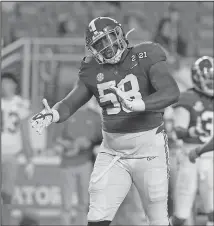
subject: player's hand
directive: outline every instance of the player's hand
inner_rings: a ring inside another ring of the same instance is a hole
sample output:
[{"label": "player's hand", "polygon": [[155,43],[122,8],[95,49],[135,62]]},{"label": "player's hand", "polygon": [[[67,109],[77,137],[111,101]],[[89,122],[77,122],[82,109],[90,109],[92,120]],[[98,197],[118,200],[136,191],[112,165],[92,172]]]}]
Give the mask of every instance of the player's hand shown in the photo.
[{"label": "player's hand", "polygon": [[118,88],[113,86],[114,87],[110,87],[109,90],[111,90],[118,98],[120,102],[124,108],[130,111],[144,111],[145,109],[145,104],[143,100],[141,99],[131,99],[126,92],[125,92]]},{"label": "player's hand", "polygon": [[188,155],[190,162],[195,163],[197,158],[198,158],[201,156],[198,154],[199,148],[197,148],[192,150],[191,150]]},{"label": "player's hand", "polygon": [[116,87],[112,87],[108,90],[110,90],[116,95],[123,106],[124,107],[129,110],[132,111],[132,99],[131,101],[130,97],[127,96],[126,92],[124,92],[118,88]]},{"label": "player's hand", "polygon": [[32,117],[31,122],[32,127],[36,129],[37,132],[41,135],[45,127],[48,127],[53,121],[53,111],[48,104],[47,100],[45,99],[44,98],[42,102],[45,108],[39,113],[38,113]]}]

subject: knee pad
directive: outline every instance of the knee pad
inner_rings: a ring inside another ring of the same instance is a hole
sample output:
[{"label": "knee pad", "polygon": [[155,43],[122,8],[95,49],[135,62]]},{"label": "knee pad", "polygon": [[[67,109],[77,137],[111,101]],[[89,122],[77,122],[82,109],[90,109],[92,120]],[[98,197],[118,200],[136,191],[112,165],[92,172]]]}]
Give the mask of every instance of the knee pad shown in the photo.
[{"label": "knee pad", "polygon": [[88,222],[88,226],[109,226],[111,222],[112,221],[102,221],[98,222]]},{"label": "knee pad", "polygon": [[214,222],[214,212],[211,212],[207,214],[208,218],[209,223],[210,222]]},{"label": "knee pad", "polygon": [[174,226],[183,226],[185,223],[186,219],[182,219],[178,218],[175,216],[173,216],[170,220],[171,225]]},{"label": "knee pad", "polygon": [[168,196],[168,184],[167,173],[167,169],[163,168],[153,168],[155,169],[151,169],[146,172],[145,175],[148,181],[148,191],[149,201],[152,202],[158,202],[162,201],[167,200]]}]

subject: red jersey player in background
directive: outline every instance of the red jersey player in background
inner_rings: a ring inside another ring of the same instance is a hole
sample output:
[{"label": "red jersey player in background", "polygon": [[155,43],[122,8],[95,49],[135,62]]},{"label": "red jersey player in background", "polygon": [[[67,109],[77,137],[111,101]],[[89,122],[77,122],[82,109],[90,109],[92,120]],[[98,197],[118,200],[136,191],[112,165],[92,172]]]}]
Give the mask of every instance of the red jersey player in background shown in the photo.
[{"label": "red jersey player in background", "polygon": [[[174,114],[175,122],[175,127],[177,138],[183,140],[183,149],[184,157],[179,168],[176,185],[175,198],[175,211],[172,220],[172,225],[183,225],[188,217],[189,218],[198,187],[202,198],[205,210],[208,216],[208,225],[213,225],[213,153],[206,153],[201,156],[197,164],[193,164],[189,161],[188,154],[191,150],[209,141],[213,136],[213,123],[214,107],[213,103],[214,99],[213,68],[213,58],[205,56],[198,59],[192,66],[192,80],[195,87],[183,93],[179,101],[175,106]],[[199,187],[198,184],[198,178],[199,180]]]},{"label": "red jersey player in background", "polygon": [[29,101],[22,98],[21,96],[17,95],[18,81],[14,74],[7,72],[2,74],[1,79],[2,82],[1,87],[2,98],[1,99],[1,129],[2,131],[1,136],[2,172],[2,186],[1,195],[3,202],[2,214],[3,220],[3,225],[10,225],[10,213],[13,191],[15,186],[15,182],[17,174],[17,166],[18,168],[17,157],[19,153],[23,150],[27,159],[26,172],[31,174],[33,171],[33,164],[31,163],[31,159],[33,152],[30,142],[29,133],[28,127],[29,128],[27,119],[29,118],[30,114]]},{"label": "red jersey player in background", "polygon": [[91,177],[89,188],[90,201],[88,219],[88,226],[109,225],[127,194],[133,182],[138,191],[150,225],[169,225],[167,209],[168,179],[168,153],[167,138],[163,128],[163,115],[164,109],[177,101],[180,93],[177,85],[169,72],[165,53],[159,45],[149,42],[142,43],[133,47],[128,45],[128,40],[121,25],[113,19],[106,17],[98,17],[90,22],[86,31],[86,45],[92,54],[83,59],[79,73],[79,78],[75,88],[61,101],[50,108],[46,100],[42,101],[46,108],[32,118],[32,125],[39,133],[53,122],[62,122],[66,120],[72,115],[94,95],[102,109],[102,131],[103,135],[102,150],[97,157]]}]

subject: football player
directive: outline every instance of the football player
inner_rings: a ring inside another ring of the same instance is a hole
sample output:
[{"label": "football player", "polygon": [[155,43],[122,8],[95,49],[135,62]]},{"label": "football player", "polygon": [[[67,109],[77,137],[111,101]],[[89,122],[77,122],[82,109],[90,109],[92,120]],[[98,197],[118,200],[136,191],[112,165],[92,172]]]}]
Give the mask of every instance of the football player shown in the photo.
[{"label": "football player", "polygon": [[198,158],[203,154],[209,152],[214,151],[214,139],[213,137],[210,141],[205,144],[190,151],[189,156],[189,160],[193,163],[195,163],[197,158]]},{"label": "football player", "polygon": [[121,25],[113,19],[106,17],[99,17],[92,20],[89,24],[86,31],[86,45],[92,55],[84,58],[80,67],[79,76],[76,86],[64,99],[50,108],[46,100],[42,101],[46,108],[32,118],[32,125],[39,133],[53,122],[59,123],[65,121],[94,95],[102,109],[102,130],[103,134],[102,151],[98,154],[91,177],[89,188],[90,200],[88,219],[88,226],[109,225],[128,192],[133,182],[139,193],[146,214],[151,225],[169,225],[167,209],[168,177],[168,153],[167,138],[163,129],[163,115],[164,109],[178,100],[180,93],[177,85],[169,72],[165,53],[159,45],[149,42],[139,44],[133,47],[129,45],[128,40]]},{"label": "football player", "polygon": [[190,89],[182,94],[180,100],[175,106],[174,117],[175,115],[175,128],[178,139],[182,139],[184,143],[183,146],[184,157],[180,166],[177,178],[175,196],[175,211],[172,220],[172,225],[183,225],[185,221],[190,215],[197,189],[197,180],[199,177],[199,190],[203,200],[205,210],[208,215],[208,225],[213,224],[213,153],[202,154],[198,164],[193,164],[189,161],[188,154],[190,150],[196,148],[202,144],[208,142],[213,136],[213,123],[214,107],[213,102],[214,98],[213,75],[213,58],[206,56],[200,58],[193,64],[191,72],[194,88]]},{"label": "football player", "polygon": [[3,225],[10,225],[10,205],[12,200],[13,190],[15,186],[16,175],[17,171],[17,156],[22,150],[26,152],[25,153],[27,158],[26,171],[30,175],[33,171],[33,165],[31,159],[33,153],[31,145],[29,141],[28,121],[26,120],[30,115],[29,102],[18,95],[16,95],[18,84],[16,77],[11,73],[3,73],[1,77],[2,84],[1,85],[2,98],[1,99],[1,131],[2,129],[1,137],[2,159],[2,189],[1,194],[4,205],[3,206]]}]

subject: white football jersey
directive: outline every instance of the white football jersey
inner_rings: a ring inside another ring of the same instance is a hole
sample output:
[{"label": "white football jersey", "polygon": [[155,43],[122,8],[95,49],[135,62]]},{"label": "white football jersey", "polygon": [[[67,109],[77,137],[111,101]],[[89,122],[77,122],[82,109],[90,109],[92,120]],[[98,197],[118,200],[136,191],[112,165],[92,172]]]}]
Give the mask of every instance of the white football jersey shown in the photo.
[{"label": "white football jersey", "polygon": [[22,142],[20,126],[21,121],[30,115],[30,105],[28,100],[26,100],[19,96],[14,96],[11,100],[7,100],[3,98],[1,100],[1,118],[2,116],[1,125],[1,131],[2,129],[1,138],[1,142],[2,154],[4,155],[11,154],[15,154],[21,151],[22,147]]}]

